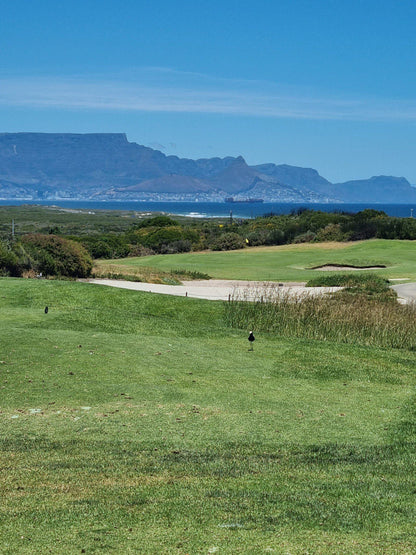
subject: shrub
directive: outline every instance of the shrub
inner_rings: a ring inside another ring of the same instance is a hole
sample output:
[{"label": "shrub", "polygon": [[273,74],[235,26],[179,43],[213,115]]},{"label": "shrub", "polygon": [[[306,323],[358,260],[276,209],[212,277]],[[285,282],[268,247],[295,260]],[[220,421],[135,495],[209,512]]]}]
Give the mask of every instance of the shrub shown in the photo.
[{"label": "shrub", "polygon": [[340,224],[331,223],[323,228],[318,230],[316,237],[317,241],[323,242],[328,241],[341,241],[345,240],[345,235],[342,233]]},{"label": "shrub", "polygon": [[150,218],[147,218],[135,225],[136,228],[151,227],[159,227],[157,228],[172,226],[176,226],[177,222],[169,217],[164,215],[161,215]]},{"label": "shrub", "polygon": [[265,244],[268,245],[279,245],[284,243],[285,241],[285,236],[283,231],[279,229],[274,229],[270,231],[269,231],[266,237]]},{"label": "shrub", "polygon": [[84,237],[78,238],[74,237],[73,239],[81,243],[94,259],[99,258],[107,259],[129,257],[131,248],[126,239],[123,235],[111,234],[101,235],[98,237],[90,236],[92,237]]},{"label": "shrub", "polygon": [[211,246],[212,250],[219,251],[223,251],[240,249],[244,248],[245,244],[245,240],[238,234],[233,232],[228,232],[230,233],[225,233],[219,236],[214,242]]},{"label": "shrub", "polygon": [[21,275],[22,268],[21,268],[17,254],[7,245],[0,242],[0,275],[4,276],[8,276],[17,277]]},{"label": "shrub", "polygon": [[174,241],[169,244],[160,246],[160,254],[174,254],[179,253],[190,252],[192,247],[192,243],[188,240],[177,240],[179,241]]},{"label": "shrub", "polygon": [[185,229],[179,225],[169,226],[168,225],[161,227],[144,227],[129,233],[128,238],[131,244],[139,244],[151,249],[155,252],[162,253],[189,252],[194,244],[199,243],[200,239],[198,232],[189,229]]},{"label": "shrub", "polygon": [[268,235],[268,231],[264,229],[260,229],[251,232],[247,234],[247,238],[249,246],[257,246],[266,244],[266,239]]},{"label": "shrub", "polygon": [[140,245],[130,245],[129,255],[127,256],[132,257],[137,257],[150,256],[155,254],[155,252],[151,249],[147,247],[145,247],[139,244]]},{"label": "shrub", "polygon": [[33,260],[34,269],[46,275],[51,275],[73,277],[89,277],[92,267],[92,260],[85,248],[77,242],[54,235],[31,234],[22,237],[22,243],[27,252],[29,252]]},{"label": "shrub", "polygon": [[294,239],[293,242],[297,244],[301,243],[305,243],[314,241],[316,234],[310,231],[297,235]]}]

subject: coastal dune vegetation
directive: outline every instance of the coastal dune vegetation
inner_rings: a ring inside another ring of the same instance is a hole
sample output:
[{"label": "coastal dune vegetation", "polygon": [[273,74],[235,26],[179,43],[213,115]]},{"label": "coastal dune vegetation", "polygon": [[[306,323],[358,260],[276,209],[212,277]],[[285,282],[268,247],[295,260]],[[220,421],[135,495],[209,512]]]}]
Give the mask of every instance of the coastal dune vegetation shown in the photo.
[{"label": "coastal dune vegetation", "polygon": [[[216,251],[252,251],[257,248],[298,245],[305,246],[336,244],[341,246],[370,239],[407,241],[416,239],[416,221],[412,218],[391,218],[381,211],[368,209],[355,214],[322,212],[310,210],[299,210],[287,215],[267,215],[250,220],[219,218],[197,220],[190,218],[143,214],[133,212],[72,210],[55,207],[3,207],[0,211],[0,272],[4,275],[16,275],[16,268],[23,268],[27,271],[31,258],[26,255],[23,238],[28,235],[37,236],[38,248],[41,240],[49,256],[51,242],[59,243],[60,239],[75,242],[88,252],[91,259],[108,261],[114,265],[114,260],[138,257],[145,260],[139,264],[155,268],[159,263],[163,272],[168,272],[172,269],[195,271],[195,268],[165,267],[170,260],[186,262],[187,258],[169,258],[170,255],[209,251],[214,255]],[[345,260],[350,264],[367,265],[386,265],[385,257],[382,252],[378,259]],[[75,276],[74,271],[45,264],[45,268],[50,275]],[[167,256],[161,264],[155,257],[149,265],[149,256]],[[336,260],[320,260],[315,264],[342,263]],[[34,270],[40,267],[39,259],[32,264]],[[217,256],[216,260],[221,271],[221,258]],[[95,264],[95,272],[100,272],[100,265]],[[53,236],[61,239],[45,238],[44,236]],[[17,261],[13,266],[11,259]]]}]

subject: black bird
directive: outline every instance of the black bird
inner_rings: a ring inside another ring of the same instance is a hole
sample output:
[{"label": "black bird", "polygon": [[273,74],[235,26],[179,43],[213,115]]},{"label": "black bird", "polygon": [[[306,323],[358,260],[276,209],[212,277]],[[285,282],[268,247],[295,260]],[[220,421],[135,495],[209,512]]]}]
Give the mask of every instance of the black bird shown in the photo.
[{"label": "black bird", "polygon": [[253,345],[254,340],[255,342],[255,338],[253,332],[254,331],[250,331],[249,333],[248,340],[250,343],[250,349],[248,350],[252,351],[254,350]]}]

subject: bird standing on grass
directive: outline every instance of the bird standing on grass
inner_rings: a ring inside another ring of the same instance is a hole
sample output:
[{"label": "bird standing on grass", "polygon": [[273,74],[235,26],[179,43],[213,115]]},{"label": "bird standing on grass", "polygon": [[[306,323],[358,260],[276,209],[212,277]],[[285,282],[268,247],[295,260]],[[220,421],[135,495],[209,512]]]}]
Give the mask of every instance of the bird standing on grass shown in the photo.
[{"label": "bird standing on grass", "polygon": [[255,342],[255,338],[253,332],[254,331],[250,331],[249,333],[248,340],[250,342],[250,346],[249,350],[252,351],[254,350],[253,345],[254,340]]}]

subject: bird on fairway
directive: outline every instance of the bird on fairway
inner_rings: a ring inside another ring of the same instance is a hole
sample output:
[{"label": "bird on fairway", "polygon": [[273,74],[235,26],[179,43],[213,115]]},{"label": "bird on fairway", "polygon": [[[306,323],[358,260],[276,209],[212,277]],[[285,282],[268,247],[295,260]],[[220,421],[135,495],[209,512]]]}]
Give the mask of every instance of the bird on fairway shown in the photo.
[{"label": "bird on fairway", "polygon": [[250,343],[250,349],[248,350],[252,351],[254,350],[253,345],[254,340],[255,342],[255,338],[253,332],[254,331],[250,331],[249,333],[248,340]]}]

